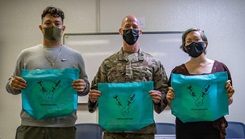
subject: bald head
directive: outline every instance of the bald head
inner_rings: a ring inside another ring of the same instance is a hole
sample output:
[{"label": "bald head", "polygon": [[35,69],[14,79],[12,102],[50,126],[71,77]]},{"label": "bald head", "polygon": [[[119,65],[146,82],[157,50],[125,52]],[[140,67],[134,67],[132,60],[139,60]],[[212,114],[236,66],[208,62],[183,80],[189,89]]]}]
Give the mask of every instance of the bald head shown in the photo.
[{"label": "bald head", "polygon": [[135,16],[131,15],[127,15],[129,16],[124,17],[121,24],[121,28],[124,30],[133,29],[140,30],[140,24],[138,20]]}]

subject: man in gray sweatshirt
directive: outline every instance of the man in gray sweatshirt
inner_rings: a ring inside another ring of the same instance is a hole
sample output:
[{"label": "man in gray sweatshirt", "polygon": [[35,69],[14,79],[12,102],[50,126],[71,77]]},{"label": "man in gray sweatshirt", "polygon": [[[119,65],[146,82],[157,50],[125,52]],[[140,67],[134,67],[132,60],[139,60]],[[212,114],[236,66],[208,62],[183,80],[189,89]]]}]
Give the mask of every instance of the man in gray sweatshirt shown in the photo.
[{"label": "man in gray sweatshirt", "polygon": [[[43,12],[41,16],[42,22],[39,28],[43,34],[43,43],[23,50],[19,55],[16,63],[16,67],[11,78],[9,80],[6,86],[6,90],[10,93],[15,95],[20,94],[23,89],[27,88],[28,84],[21,76],[22,69],[28,70],[43,69],[50,69],[73,68],[77,68],[80,70],[79,79],[73,81],[71,85],[76,91],[79,96],[87,95],[90,87],[87,75],[85,71],[85,67],[83,58],[79,52],[68,47],[64,45],[62,45],[61,38],[66,27],[63,24],[64,14],[62,10],[56,7],[48,6]],[[75,124],[77,118],[75,109],[72,114],[58,117],[41,119],[37,119],[29,115],[26,111],[22,110],[20,115],[21,119],[21,124],[18,128],[16,132],[16,139],[75,139],[75,135],[76,131]]]}]

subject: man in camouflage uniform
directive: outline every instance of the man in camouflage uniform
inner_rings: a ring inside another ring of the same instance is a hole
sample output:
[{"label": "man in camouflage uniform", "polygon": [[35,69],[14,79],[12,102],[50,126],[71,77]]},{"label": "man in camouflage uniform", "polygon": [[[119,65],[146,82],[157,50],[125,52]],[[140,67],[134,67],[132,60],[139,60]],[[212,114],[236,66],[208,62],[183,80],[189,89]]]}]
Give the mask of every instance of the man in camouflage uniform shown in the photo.
[{"label": "man in camouflage uniform", "polygon": [[[94,112],[97,108],[98,104],[97,100],[101,93],[98,89],[98,83],[112,83],[133,82],[137,82],[154,81],[154,90],[151,90],[149,93],[152,98],[154,105],[154,110],[158,113],[162,112],[167,105],[166,96],[168,79],[163,66],[161,63],[149,54],[141,50],[137,42],[138,38],[142,33],[139,22],[136,17],[130,15],[125,17],[122,21],[121,27],[118,32],[123,36],[123,46],[120,51],[117,52],[104,60],[100,66],[98,71],[95,77],[92,82],[91,89],[89,93],[89,99],[88,106],[90,112]],[[156,128],[155,123],[138,130],[128,133],[120,133],[104,132],[104,139],[154,139],[154,135],[156,132]]]}]

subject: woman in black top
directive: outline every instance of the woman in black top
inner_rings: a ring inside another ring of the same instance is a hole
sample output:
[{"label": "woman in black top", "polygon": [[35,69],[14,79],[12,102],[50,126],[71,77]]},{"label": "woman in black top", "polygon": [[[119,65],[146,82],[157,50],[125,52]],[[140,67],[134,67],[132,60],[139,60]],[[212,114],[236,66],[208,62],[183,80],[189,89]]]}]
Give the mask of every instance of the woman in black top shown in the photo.
[{"label": "woman in black top", "polygon": [[[232,96],[235,92],[232,86],[232,81],[231,76],[229,70],[226,65],[216,60],[211,60],[206,57],[206,50],[208,43],[208,41],[203,31],[195,28],[192,28],[185,31],[182,36],[182,42],[181,49],[185,52],[189,54],[190,60],[183,64],[175,67],[172,71],[172,73],[187,75],[194,75],[209,74],[217,72],[226,71],[228,74],[228,80],[226,84],[226,88],[228,93],[228,101],[230,105],[232,102]],[[183,123],[177,116],[176,118],[176,139],[224,139],[226,134],[225,129],[227,126],[227,122],[223,116],[214,121],[210,121],[190,122]],[[169,90],[166,96],[169,105],[171,106],[171,102],[175,96],[173,87],[169,87]],[[169,80],[169,85],[171,86],[170,81]]]}]

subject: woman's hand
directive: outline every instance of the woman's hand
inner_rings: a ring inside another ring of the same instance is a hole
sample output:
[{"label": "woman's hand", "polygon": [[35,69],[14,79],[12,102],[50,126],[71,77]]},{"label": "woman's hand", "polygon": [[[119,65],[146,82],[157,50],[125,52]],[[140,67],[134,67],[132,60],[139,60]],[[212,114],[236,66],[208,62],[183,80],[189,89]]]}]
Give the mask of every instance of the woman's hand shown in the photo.
[{"label": "woman's hand", "polygon": [[172,87],[168,87],[168,89],[169,89],[167,93],[166,98],[168,102],[168,105],[171,106],[171,103],[174,98],[175,98],[174,89]]},{"label": "woman's hand", "polygon": [[233,95],[235,92],[235,91],[230,82],[232,81],[228,80],[226,83],[226,89],[228,93],[228,99],[230,99]]}]

